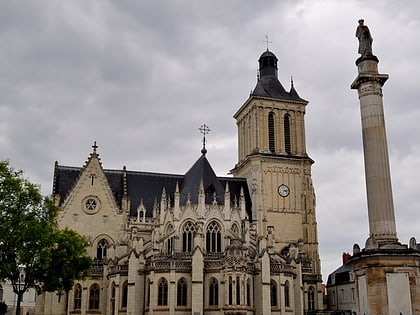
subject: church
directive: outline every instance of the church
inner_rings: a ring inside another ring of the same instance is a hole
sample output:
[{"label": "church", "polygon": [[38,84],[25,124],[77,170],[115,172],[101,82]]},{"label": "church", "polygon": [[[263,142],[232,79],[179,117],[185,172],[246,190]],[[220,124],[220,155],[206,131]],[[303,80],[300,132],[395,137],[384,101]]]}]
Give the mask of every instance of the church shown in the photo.
[{"label": "church", "polygon": [[206,141],[207,125],[201,126],[203,145],[196,161],[184,174],[168,174],[122,169],[117,170],[104,168],[96,142],[83,166],[65,166],[55,162],[52,194],[60,209],[58,224],[60,228],[68,227],[86,236],[89,242],[88,250],[94,262],[90,278],[76,282],[71,292],[45,293],[37,298],[36,313],[48,315],[85,314],[132,314],[190,314],[199,315],[234,314],[249,315],[272,314],[309,314],[323,309],[323,294],[318,245],[315,196],[311,175],[312,160],[306,151],[305,126],[305,109],[309,102],[300,97],[292,83],[287,91],[278,79],[277,56],[267,49],[259,58],[259,73],[256,86],[234,115],[238,136],[238,161],[229,172],[234,176],[222,177],[216,175],[207,156]]}]

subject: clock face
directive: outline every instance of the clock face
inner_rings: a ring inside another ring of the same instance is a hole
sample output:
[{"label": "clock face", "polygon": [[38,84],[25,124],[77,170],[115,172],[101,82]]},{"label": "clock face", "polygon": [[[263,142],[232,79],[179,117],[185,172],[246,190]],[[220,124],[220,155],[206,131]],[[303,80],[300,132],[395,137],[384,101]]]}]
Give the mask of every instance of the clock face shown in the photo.
[{"label": "clock face", "polygon": [[278,187],[278,192],[280,196],[285,197],[289,195],[290,191],[289,187],[283,184]]}]

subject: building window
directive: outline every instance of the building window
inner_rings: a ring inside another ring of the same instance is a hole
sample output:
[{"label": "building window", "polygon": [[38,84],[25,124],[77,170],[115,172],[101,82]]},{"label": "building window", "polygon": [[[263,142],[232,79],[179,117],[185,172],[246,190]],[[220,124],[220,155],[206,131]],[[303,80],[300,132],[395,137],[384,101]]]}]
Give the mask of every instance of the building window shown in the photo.
[{"label": "building window", "polygon": [[246,288],[246,304],[247,306],[251,306],[251,286],[250,281],[252,280],[248,279],[247,281]]},{"label": "building window", "polygon": [[218,289],[218,282],[216,278],[211,278],[210,282],[209,293],[209,305],[212,306],[216,306],[219,304],[218,301],[219,290]]},{"label": "building window", "polygon": [[315,310],[315,290],[313,286],[309,287],[308,296],[308,310],[313,311],[311,310]]},{"label": "building window", "polygon": [[331,299],[332,305],[335,305],[336,303],[336,295],[335,291],[332,291],[332,295]]},{"label": "building window", "polygon": [[268,115],[268,131],[269,147],[269,151],[273,153],[275,152],[275,128],[274,117],[274,113],[272,112],[271,111]]},{"label": "building window", "polygon": [[111,288],[111,302],[110,300],[111,315],[115,315],[115,302],[116,290],[116,286],[114,282],[113,281]]},{"label": "building window", "polygon": [[188,222],[184,225],[183,230],[183,244],[182,251],[185,252],[192,252],[193,246],[193,239],[195,231],[195,226],[192,222]]},{"label": "building window", "polygon": [[164,306],[168,305],[168,283],[166,279],[162,277],[159,281],[158,284],[158,305],[160,306]]},{"label": "building window", "polygon": [[291,154],[291,138],[290,121],[290,117],[289,115],[285,115],[284,118],[284,135],[285,149],[286,153]]},{"label": "building window", "polygon": [[94,284],[90,287],[89,294],[89,309],[91,310],[95,310],[99,309],[100,295],[100,288],[98,284]]},{"label": "building window", "polygon": [[146,287],[146,291],[147,291],[145,295],[145,305],[147,308],[150,304],[150,295],[151,287],[150,289],[151,283],[150,285],[150,280],[147,280]]},{"label": "building window", "polygon": [[271,305],[272,307],[276,307],[278,306],[277,291],[277,285],[274,280],[271,280],[270,285],[270,289]]},{"label": "building window", "polygon": [[177,289],[177,305],[180,306],[187,306],[187,284],[185,278],[182,278],[178,280]]},{"label": "building window", "polygon": [[228,305],[232,305],[233,303],[233,290],[232,277],[229,277],[229,281],[228,294]]},{"label": "building window", "polygon": [[126,308],[127,307],[128,299],[128,283],[126,282],[125,281],[122,287],[122,297],[121,306],[122,308]]},{"label": "building window", "polygon": [[76,284],[75,288],[74,289],[74,306],[74,310],[80,310],[81,308],[82,292],[82,288],[80,284]]},{"label": "building window", "polygon": [[106,259],[107,253],[107,251],[108,243],[106,239],[102,239],[98,242],[97,249],[97,253],[96,258],[97,260],[102,262],[105,257]]},{"label": "building window", "polygon": [[290,307],[290,286],[289,281],[287,281],[285,282],[284,293],[285,307]]},{"label": "building window", "polygon": [[208,225],[206,235],[206,248],[207,252],[213,252],[211,253],[217,252],[221,252],[221,231],[220,227],[218,223],[214,221],[213,221]]},{"label": "building window", "polygon": [[240,278],[238,277],[236,277],[236,305],[240,305],[241,304],[240,297]]}]

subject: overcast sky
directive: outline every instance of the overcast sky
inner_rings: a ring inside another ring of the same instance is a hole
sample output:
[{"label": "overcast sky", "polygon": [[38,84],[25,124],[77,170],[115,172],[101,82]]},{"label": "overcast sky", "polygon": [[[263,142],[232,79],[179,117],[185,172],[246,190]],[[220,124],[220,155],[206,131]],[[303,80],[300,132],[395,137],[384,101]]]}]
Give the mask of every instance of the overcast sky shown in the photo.
[{"label": "overcast sky", "polygon": [[125,165],[131,170],[184,174],[200,155],[202,137],[197,128],[206,123],[212,131],[207,137],[208,158],[218,175],[225,176],[237,161],[237,140],[236,123],[232,116],[248,97],[256,82],[257,59],[266,48],[265,35],[269,35],[269,47],[278,57],[279,79],[288,91],[291,77],[300,96],[309,101],[306,116],[307,153],[315,160],[312,170],[317,199],[317,220],[324,281],[341,263],[341,252],[351,251],[354,243],[364,246],[368,231],[359,103],[357,92],[349,88],[357,73],[356,65],[358,43],[355,33],[358,19],[364,18],[374,38],[373,51],[380,61],[378,71],[391,75],[383,88],[386,122],[398,235],[401,242],[406,243],[412,235],[419,239],[420,222],[418,196],[420,169],[420,94],[418,73],[420,69],[420,1],[296,1],[192,1],[1,1],[0,9],[0,159],[8,159],[15,168],[22,169],[31,181],[40,184],[44,195],[51,194],[54,161],[71,166],[82,166],[90,153],[93,142],[97,141],[104,169],[121,169]]}]

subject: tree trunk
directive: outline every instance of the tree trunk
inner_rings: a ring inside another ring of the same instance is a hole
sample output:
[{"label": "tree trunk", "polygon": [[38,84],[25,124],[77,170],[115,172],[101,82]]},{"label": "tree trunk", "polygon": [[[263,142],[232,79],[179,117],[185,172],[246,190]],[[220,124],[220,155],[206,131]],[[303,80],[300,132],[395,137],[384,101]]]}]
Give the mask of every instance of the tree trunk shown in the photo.
[{"label": "tree trunk", "polygon": [[17,294],[16,311],[15,315],[21,315],[21,303],[24,292],[24,291],[19,290],[16,294]]}]

